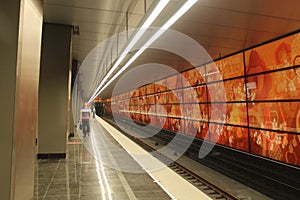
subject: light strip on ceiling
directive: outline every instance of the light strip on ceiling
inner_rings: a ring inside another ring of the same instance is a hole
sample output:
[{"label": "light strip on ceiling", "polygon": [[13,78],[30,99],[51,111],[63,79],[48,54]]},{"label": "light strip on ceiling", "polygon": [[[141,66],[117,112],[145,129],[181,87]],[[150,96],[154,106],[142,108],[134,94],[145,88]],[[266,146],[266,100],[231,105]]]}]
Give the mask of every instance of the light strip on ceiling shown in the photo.
[{"label": "light strip on ceiling", "polygon": [[172,25],[184,14],[199,0],[189,0],[169,19],[149,40],[148,40],[130,60],[117,72],[95,96],[96,97],[97,96],[106,88],[125,70],[145,51],[153,42],[157,39]]},{"label": "light strip on ceiling", "polygon": [[90,102],[98,95],[94,95],[98,92],[105,82],[119,65],[126,56],[128,53],[137,42],[142,36],[146,30],[146,29],[150,27],[150,26],[157,17],[166,6],[170,0],[161,0],[156,6],[155,8],[146,20],[144,24],[140,27],[138,31],[122,53],[119,57],[118,59],[113,66],[105,76],[98,87],[97,88],[92,96],[89,101]]}]

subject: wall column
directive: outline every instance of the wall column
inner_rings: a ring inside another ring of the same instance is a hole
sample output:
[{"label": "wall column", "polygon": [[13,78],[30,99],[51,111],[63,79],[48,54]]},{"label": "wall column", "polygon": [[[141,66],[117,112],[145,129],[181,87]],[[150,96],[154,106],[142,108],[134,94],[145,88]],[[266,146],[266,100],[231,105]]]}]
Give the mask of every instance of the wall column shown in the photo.
[{"label": "wall column", "polygon": [[0,34],[1,45],[0,46],[0,97],[1,101],[0,108],[1,112],[0,119],[0,131],[1,135],[0,144],[0,155],[1,159],[0,172],[0,193],[1,199],[14,200],[28,200],[33,198],[34,184],[35,159],[36,153],[35,140],[37,132],[38,106],[38,88],[40,61],[41,39],[43,15],[42,1],[36,0],[12,0],[10,1],[0,0],[0,26],[3,28]]},{"label": "wall column", "polygon": [[42,46],[40,81],[39,100],[39,119],[38,142],[38,158],[63,158],[66,156],[67,148],[67,138],[69,133],[70,111],[71,77],[72,72],[71,69],[71,45],[72,27],[67,25],[44,23]]}]

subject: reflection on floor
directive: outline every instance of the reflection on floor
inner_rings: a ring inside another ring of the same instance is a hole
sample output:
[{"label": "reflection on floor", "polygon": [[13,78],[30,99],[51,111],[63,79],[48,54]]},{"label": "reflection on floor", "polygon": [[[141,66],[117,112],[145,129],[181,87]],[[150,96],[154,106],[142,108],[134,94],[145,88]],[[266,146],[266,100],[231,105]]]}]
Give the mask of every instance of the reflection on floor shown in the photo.
[{"label": "reflection on floor", "polygon": [[[67,159],[52,159],[38,160],[36,166],[35,191],[34,196],[34,200],[64,200],[68,199],[75,200],[96,200],[100,199],[115,200],[124,200],[128,199],[132,200],[137,199],[145,200],[162,199],[171,199],[146,173],[127,173],[105,166],[99,161],[95,160],[92,156],[81,143],[81,142],[78,136],[70,141],[68,148]],[[133,160],[125,162],[128,165],[137,165],[132,167],[140,167]]]},{"label": "reflection on floor", "polygon": [[[43,159],[37,161],[36,166],[34,200],[131,200],[158,200],[171,199],[148,174],[144,173],[142,168],[122,147],[111,135],[110,133],[101,126],[95,120],[91,122],[91,134],[84,139],[80,130],[78,134],[75,134],[75,138],[70,139],[68,146],[67,159]],[[177,161],[195,173],[208,180],[224,188],[242,199],[271,199],[256,191],[202,165],[182,155]],[[175,187],[176,191],[182,190],[183,186],[179,184],[169,176],[167,176],[168,181]],[[153,145],[156,143],[149,139],[144,139],[148,145]],[[198,194],[195,198],[179,198],[191,200],[199,198]],[[191,190],[184,190],[186,193],[190,194]],[[159,144],[156,148],[163,148]],[[92,156],[96,156],[96,159]]]}]

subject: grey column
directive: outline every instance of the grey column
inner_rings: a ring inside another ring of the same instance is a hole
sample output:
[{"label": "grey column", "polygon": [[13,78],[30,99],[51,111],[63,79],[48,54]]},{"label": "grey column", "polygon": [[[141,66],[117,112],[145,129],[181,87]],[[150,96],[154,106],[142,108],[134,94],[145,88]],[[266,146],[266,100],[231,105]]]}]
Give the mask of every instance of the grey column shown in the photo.
[{"label": "grey column", "polygon": [[61,158],[65,157],[67,150],[67,146],[66,144],[69,131],[70,102],[71,70],[71,46],[72,26],[64,25],[45,23],[43,29],[42,52],[40,77],[39,100],[39,118],[38,141],[38,158]]}]

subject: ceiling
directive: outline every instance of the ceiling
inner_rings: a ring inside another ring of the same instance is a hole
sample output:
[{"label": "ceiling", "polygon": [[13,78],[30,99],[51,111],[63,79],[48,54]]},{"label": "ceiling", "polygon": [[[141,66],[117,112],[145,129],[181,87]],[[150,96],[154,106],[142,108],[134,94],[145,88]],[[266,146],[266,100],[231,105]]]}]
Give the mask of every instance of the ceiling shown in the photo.
[{"label": "ceiling", "polygon": [[[230,54],[277,37],[296,30],[300,28],[300,0],[288,0],[286,1],[278,0],[199,0],[196,4],[171,27],[171,29],[183,33],[192,38],[202,45],[213,59]],[[72,53],[73,58],[82,63],[91,50],[106,39],[124,31],[137,28],[140,22],[145,19],[145,15],[151,7],[152,3],[157,3],[157,0],[44,0],[44,21],[47,22],[79,26],[80,35],[73,35],[73,42]],[[149,50],[140,56],[132,65],[132,67],[149,62],[161,62],[182,71],[182,66],[188,66],[184,60],[173,57],[170,53],[153,51]],[[161,26],[163,21],[174,9],[174,5],[183,0],[171,0],[169,4],[154,22],[152,26]],[[103,97],[109,96],[114,84],[104,92]]]}]

